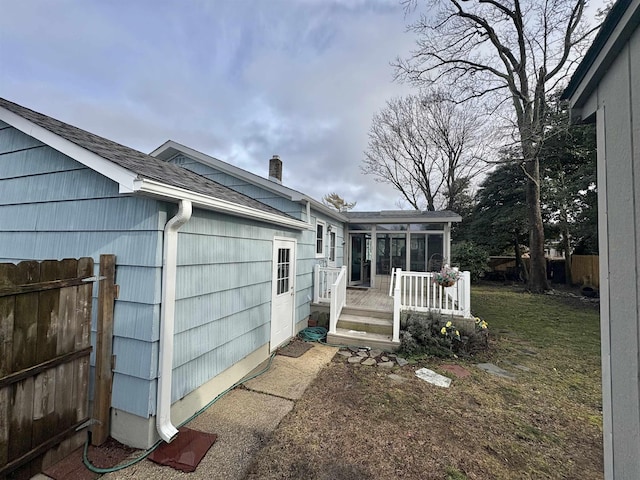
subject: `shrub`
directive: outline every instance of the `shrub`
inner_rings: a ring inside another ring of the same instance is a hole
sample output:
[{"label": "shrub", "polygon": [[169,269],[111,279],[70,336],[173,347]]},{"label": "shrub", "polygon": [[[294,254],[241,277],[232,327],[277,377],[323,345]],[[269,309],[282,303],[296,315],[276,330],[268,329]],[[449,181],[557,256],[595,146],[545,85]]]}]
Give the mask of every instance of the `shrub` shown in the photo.
[{"label": "shrub", "polygon": [[437,313],[431,312],[425,314],[412,313],[408,315],[405,325],[405,329],[401,331],[401,340],[400,353],[407,357],[418,357],[427,355],[439,357],[448,357],[456,355],[471,355],[488,349],[488,324],[484,321],[476,318],[474,331],[467,335],[461,335],[453,321]]},{"label": "shrub", "polygon": [[458,266],[461,270],[470,272],[471,282],[476,282],[489,270],[488,265],[489,254],[484,248],[477,245],[472,242],[466,241],[453,244],[451,253],[453,265]]}]

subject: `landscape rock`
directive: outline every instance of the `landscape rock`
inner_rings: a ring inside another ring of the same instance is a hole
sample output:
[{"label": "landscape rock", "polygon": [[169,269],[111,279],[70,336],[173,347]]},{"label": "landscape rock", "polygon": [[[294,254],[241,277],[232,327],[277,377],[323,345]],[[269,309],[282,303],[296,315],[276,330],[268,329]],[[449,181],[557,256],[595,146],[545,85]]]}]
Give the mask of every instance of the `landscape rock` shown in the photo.
[{"label": "landscape rock", "polygon": [[378,363],[378,367],[387,368],[391,368],[395,366],[395,363],[391,361],[388,361],[384,362]]},{"label": "landscape rock", "polygon": [[338,354],[344,357],[351,357],[352,355],[350,351],[341,350],[337,352],[339,353]]},{"label": "landscape rock", "polygon": [[369,357],[369,353],[366,351],[360,350],[355,354],[357,355],[364,358]]},{"label": "landscape rock", "polygon": [[489,363],[482,363],[475,366],[483,370],[492,375],[504,378],[511,380],[515,380],[515,376],[509,372],[493,364]]},{"label": "landscape rock", "polygon": [[425,368],[421,368],[414,373],[419,378],[423,380],[440,387],[449,388],[452,380],[447,377],[443,376],[431,370]]},{"label": "landscape rock", "polygon": [[381,359],[382,362],[387,362],[389,361],[389,357],[385,356],[382,356]]},{"label": "landscape rock", "polygon": [[362,365],[369,366],[375,366],[377,363],[375,359],[373,358],[368,358],[361,362]]},{"label": "landscape rock", "polygon": [[348,358],[348,362],[352,364],[358,364],[362,361],[363,357],[357,356],[352,356]]},{"label": "landscape rock", "polygon": [[402,367],[403,366],[407,365],[409,362],[405,359],[400,357],[396,357],[396,361],[398,365]]}]

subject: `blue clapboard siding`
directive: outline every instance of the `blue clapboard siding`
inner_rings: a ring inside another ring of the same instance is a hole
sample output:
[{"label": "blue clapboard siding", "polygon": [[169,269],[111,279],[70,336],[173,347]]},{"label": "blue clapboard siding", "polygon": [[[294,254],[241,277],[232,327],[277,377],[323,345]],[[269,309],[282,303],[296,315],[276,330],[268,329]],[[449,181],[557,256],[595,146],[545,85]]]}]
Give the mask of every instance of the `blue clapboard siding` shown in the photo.
[{"label": "blue clapboard siding", "polygon": [[269,342],[273,267],[273,237],[278,236],[296,239],[299,248],[304,234],[298,231],[283,229],[264,223],[196,209],[191,219],[180,231],[178,241],[178,266],[176,290],[176,302],[175,345],[173,366],[172,401],[180,399],[254,351]]},{"label": "blue clapboard siding", "polygon": [[17,130],[11,127],[5,126],[0,128],[0,155],[7,153],[17,152],[18,151],[43,145],[40,141]]},{"label": "blue clapboard siding", "polygon": [[[0,126],[0,258],[16,262],[21,260],[91,256],[98,262],[100,253],[112,253],[117,255],[117,282],[120,286],[120,295],[115,307],[114,340],[115,369],[112,406],[143,417],[155,414],[161,287],[163,227],[177,206],[150,199],[120,196],[116,184],[69,158],[12,128]],[[308,317],[313,285],[313,266],[320,261],[315,255],[315,217],[334,225],[334,221],[314,211],[311,230],[295,231],[259,222],[196,209],[192,218],[179,232],[174,367],[172,398],[178,400],[269,342],[273,267],[272,262],[274,236],[294,238],[297,244],[295,320],[300,323]],[[306,216],[303,206],[243,181],[211,171],[198,171],[299,218]],[[337,225],[337,265],[342,263],[343,228]],[[92,321],[92,340],[95,344],[95,315]]]},{"label": "blue clapboard siding", "polygon": [[306,213],[305,207],[299,203],[289,200],[278,194],[261,187],[218,170],[210,166],[199,162],[183,154],[179,154],[168,161],[186,168],[248,196],[301,220]]},{"label": "blue clapboard siding", "polygon": [[[157,375],[157,351],[162,255],[162,230],[167,218],[167,206],[155,200],[119,195],[117,184],[23,133],[3,124],[0,128],[0,257],[5,261],[56,259],[90,256],[95,259],[97,274],[100,254],[115,254],[117,263],[116,281],[120,286],[120,298],[116,301],[114,327],[114,352],[116,359],[113,393],[113,406],[144,417],[150,413],[150,391]],[[97,283],[94,290],[92,329],[92,342],[95,347]],[[91,363],[96,363],[92,354]]]},{"label": "blue clapboard siding", "polygon": [[[297,249],[295,319],[300,322],[308,318],[313,291],[313,268],[320,260],[315,257],[315,230],[293,231],[273,227],[259,222],[236,218],[195,209],[192,219],[179,232],[175,345],[173,366],[172,401],[178,400],[258,348],[269,342],[273,268],[272,261],[274,236],[295,238]],[[337,264],[342,265],[343,226],[312,210],[315,225],[315,217],[335,225],[337,236]]]}]

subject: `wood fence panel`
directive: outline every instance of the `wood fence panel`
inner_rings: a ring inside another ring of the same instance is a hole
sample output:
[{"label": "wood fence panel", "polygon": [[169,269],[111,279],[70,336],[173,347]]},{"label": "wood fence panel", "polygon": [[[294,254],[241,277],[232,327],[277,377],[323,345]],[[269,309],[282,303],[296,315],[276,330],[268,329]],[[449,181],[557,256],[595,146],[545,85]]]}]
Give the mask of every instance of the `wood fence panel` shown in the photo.
[{"label": "wood fence panel", "polygon": [[[77,303],[76,307],[81,319],[76,325],[75,350],[80,350],[91,346],[91,339],[90,335],[91,327],[92,289],[93,284],[88,282],[83,285],[77,287],[78,294],[76,299]],[[94,266],[92,258],[82,258],[78,260],[77,277],[89,277],[93,275]]]},{"label": "wood fence panel", "polygon": [[587,284],[599,288],[599,256],[595,255],[572,255],[571,259],[571,263],[573,282],[576,284]]},{"label": "wood fence panel", "polygon": [[34,377],[29,377],[8,387],[11,392],[10,404],[9,435],[8,462],[16,459],[28,452],[31,448],[32,427],[34,396]]},{"label": "wood fence panel", "polygon": [[[13,333],[13,360],[11,370],[14,372],[27,368],[37,362],[37,332],[38,306],[39,294],[35,292],[15,296],[14,332]],[[18,263],[15,280],[17,285],[24,285],[38,283],[39,279],[40,267],[39,263],[35,261]]]},{"label": "wood fence panel", "polygon": [[9,400],[10,388],[4,388],[0,390],[0,465],[5,465],[8,461],[9,426]]},{"label": "wood fence panel", "polygon": [[[46,290],[38,293],[38,315],[37,320],[38,330],[37,335],[38,341],[37,362],[43,362],[55,356],[57,343],[58,327],[59,293],[57,290]],[[54,260],[46,260],[40,263],[40,281],[47,281],[58,280],[59,268],[59,262]]]},{"label": "wood fence panel", "polygon": [[[75,346],[75,339],[76,327],[75,323],[76,317],[76,302],[77,286],[60,289],[59,309],[58,314],[59,322],[56,354],[60,355],[74,351]],[[65,259],[62,263],[62,279],[68,279],[75,278],[77,274],[77,260],[73,259]]]},{"label": "wood fence panel", "polygon": [[88,419],[88,390],[92,289],[93,279],[84,280],[93,275],[93,260],[89,258],[38,262],[34,261],[22,262],[17,265],[0,263],[0,479],[10,473],[12,478],[29,478],[40,471],[42,465],[59,459],[81,444],[86,433],[75,429]]},{"label": "wood fence panel", "polygon": [[[0,297],[0,379],[11,372],[15,301],[14,297]],[[10,397],[11,388],[0,388],[0,466],[8,462],[9,450]],[[4,287],[12,284],[15,277],[16,266],[11,264],[0,264],[0,286]]]},{"label": "wood fence panel", "polygon": [[56,368],[45,370],[34,377],[33,410],[32,420],[31,441],[30,447],[27,451],[46,441],[57,429],[58,425],[56,413],[56,391],[61,389],[57,388]]}]

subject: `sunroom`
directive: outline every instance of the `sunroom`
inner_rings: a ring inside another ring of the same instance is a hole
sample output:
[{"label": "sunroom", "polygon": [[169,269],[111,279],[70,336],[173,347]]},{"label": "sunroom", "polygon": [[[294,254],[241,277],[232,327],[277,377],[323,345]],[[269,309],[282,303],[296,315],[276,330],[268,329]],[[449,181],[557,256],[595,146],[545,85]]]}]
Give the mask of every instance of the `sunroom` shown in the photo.
[{"label": "sunroom", "polygon": [[461,217],[452,211],[382,211],[378,212],[348,212],[345,239],[345,262],[341,268],[316,266],[314,286],[314,307],[329,312],[329,338],[334,341],[393,348],[399,344],[400,311],[434,311],[464,317],[470,316],[469,299],[469,272],[461,272],[458,281],[452,286],[444,287],[434,282],[434,274],[451,262],[451,224],[461,221]]},{"label": "sunroom", "polygon": [[422,272],[439,271],[443,265],[449,263],[452,223],[461,222],[461,216],[449,211],[381,211],[379,212],[350,212],[345,214],[348,218],[348,244],[345,249],[348,274],[348,286],[388,290],[392,272],[398,268],[404,271]]}]

